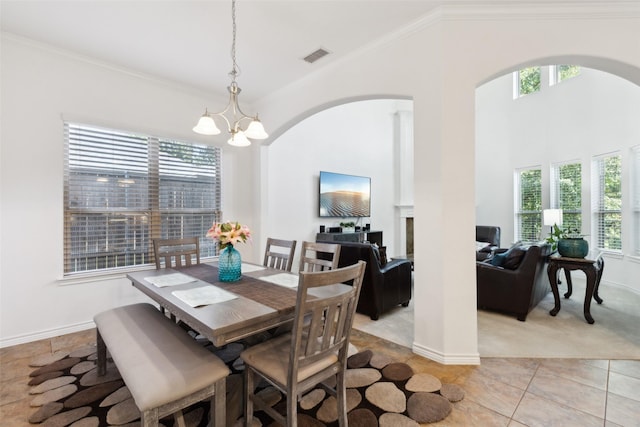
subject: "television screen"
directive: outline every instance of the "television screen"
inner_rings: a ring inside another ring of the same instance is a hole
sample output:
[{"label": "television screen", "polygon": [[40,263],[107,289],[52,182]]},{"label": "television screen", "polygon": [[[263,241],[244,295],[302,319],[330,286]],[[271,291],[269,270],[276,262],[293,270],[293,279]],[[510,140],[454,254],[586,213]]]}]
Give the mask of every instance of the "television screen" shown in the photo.
[{"label": "television screen", "polygon": [[320,188],[320,217],[370,217],[370,201],[371,179],[367,177],[356,176],[323,171],[321,171],[319,180]]}]

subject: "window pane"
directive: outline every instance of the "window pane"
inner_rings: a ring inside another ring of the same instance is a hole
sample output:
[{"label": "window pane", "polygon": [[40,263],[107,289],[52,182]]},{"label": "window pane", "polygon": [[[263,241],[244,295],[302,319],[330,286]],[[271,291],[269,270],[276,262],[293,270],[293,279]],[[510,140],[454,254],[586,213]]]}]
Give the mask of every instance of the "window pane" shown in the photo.
[{"label": "window pane", "polygon": [[517,229],[517,238],[520,240],[534,241],[539,239],[541,231],[542,215],[541,169],[532,169],[519,171],[517,176],[518,188],[518,203],[517,216],[518,220]]},{"label": "window pane", "polygon": [[519,71],[519,95],[521,96],[529,94],[540,91],[541,85],[541,67],[529,67]]},{"label": "window pane", "polygon": [[220,216],[220,149],[206,146],[170,141],[160,141],[156,138],[76,124],[65,124],[66,139],[65,164],[65,225],[64,272],[68,273],[149,264],[153,262],[152,238],[158,238],[198,236],[202,237],[201,256],[214,255],[217,251],[211,240],[205,238],[206,231]]},{"label": "window pane", "polygon": [[558,82],[574,77],[580,74],[580,66],[576,65],[557,65],[556,68],[557,78],[556,76]]},{"label": "window pane", "polygon": [[582,204],[581,163],[568,163],[554,166],[553,181],[554,190],[552,203],[553,207],[562,209],[563,213],[563,226],[581,230],[582,228],[582,221],[581,212]]},{"label": "window pane", "polygon": [[622,249],[621,241],[622,229],[622,217],[621,213],[622,199],[621,174],[621,155],[613,155],[611,156],[599,158],[595,162],[594,172],[596,173],[594,189],[594,212],[596,239],[597,248],[617,251]]}]

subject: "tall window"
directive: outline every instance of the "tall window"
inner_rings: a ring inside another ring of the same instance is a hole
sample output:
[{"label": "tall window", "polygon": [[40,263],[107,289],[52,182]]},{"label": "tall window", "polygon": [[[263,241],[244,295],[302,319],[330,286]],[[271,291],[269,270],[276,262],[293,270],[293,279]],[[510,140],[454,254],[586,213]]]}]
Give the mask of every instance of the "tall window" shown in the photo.
[{"label": "tall window", "polygon": [[555,65],[550,67],[550,84],[552,85],[556,84],[573,77],[579,75],[581,70],[579,65]]},{"label": "tall window", "polygon": [[600,156],[594,160],[593,171],[592,197],[593,205],[592,211],[594,218],[594,242],[599,249],[618,251],[622,249],[621,241],[622,225],[622,217],[621,158],[619,154]]},{"label": "tall window", "polygon": [[514,98],[518,98],[541,90],[541,67],[537,67],[531,67],[522,69],[514,73]]},{"label": "tall window", "polygon": [[563,213],[563,226],[580,230],[582,229],[581,204],[581,163],[565,163],[552,166],[552,184],[551,204],[553,208],[562,209]]},{"label": "tall window", "polygon": [[634,236],[632,244],[633,244],[633,254],[640,257],[640,145],[639,145],[632,148],[633,176],[633,185],[632,189],[633,193],[632,202],[632,211]]},{"label": "tall window", "polygon": [[542,199],[541,168],[516,171],[515,179],[517,192],[516,201],[516,235],[518,240],[535,241],[539,239],[541,231],[542,221]]},{"label": "tall window", "polygon": [[[96,271],[151,263],[153,250],[151,238],[204,237],[212,222],[220,218],[221,181],[220,172],[220,149],[203,145],[192,144],[84,125],[65,123],[64,248],[64,274],[86,271]],[[203,239],[200,246],[202,256],[215,255],[216,248],[211,239]]]}]

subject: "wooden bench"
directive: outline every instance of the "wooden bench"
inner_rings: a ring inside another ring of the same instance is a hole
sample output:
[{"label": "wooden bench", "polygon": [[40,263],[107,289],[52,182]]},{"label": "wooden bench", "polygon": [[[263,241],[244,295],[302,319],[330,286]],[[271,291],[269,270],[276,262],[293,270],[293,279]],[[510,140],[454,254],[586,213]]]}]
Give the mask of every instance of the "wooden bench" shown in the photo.
[{"label": "wooden bench", "polygon": [[98,375],[105,375],[108,349],[141,414],[141,427],[157,426],[160,419],[173,413],[178,426],[184,426],[183,409],[202,400],[211,399],[211,419],[215,427],[223,427],[226,422],[226,378],[230,372],[224,362],[200,345],[181,328],[150,304],[140,303],[116,308],[97,314],[94,319],[97,329],[97,361]]}]

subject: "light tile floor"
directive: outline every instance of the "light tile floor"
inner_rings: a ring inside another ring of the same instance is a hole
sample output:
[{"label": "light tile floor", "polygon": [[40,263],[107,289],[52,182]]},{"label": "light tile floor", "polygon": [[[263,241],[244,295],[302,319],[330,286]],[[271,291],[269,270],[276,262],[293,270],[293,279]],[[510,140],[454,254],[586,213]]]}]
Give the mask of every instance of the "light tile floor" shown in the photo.
[{"label": "light tile floor", "polygon": [[[444,420],[431,426],[489,426],[530,427],[543,426],[582,427],[586,426],[627,427],[640,426],[640,361],[620,360],[543,359],[521,358],[481,358],[481,366],[455,366],[443,365],[413,354],[409,348],[357,330],[352,333],[352,343],[359,348],[365,348],[384,353],[407,363],[417,372],[427,372],[446,382],[458,384],[464,388],[466,395],[462,401],[455,403],[452,413]],[[7,427],[29,426],[27,419],[36,409],[28,406],[32,399],[28,394],[28,375],[33,369],[27,365],[32,358],[62,350],[70,350],[95,341],[95,330],[90,330],[36,342],[0,349],[0,425]]]}]

